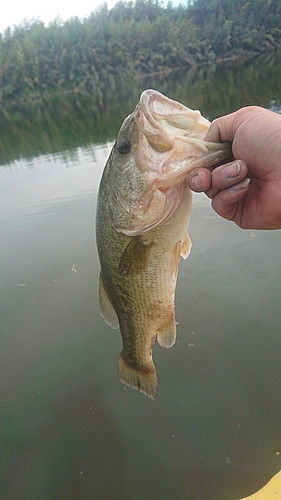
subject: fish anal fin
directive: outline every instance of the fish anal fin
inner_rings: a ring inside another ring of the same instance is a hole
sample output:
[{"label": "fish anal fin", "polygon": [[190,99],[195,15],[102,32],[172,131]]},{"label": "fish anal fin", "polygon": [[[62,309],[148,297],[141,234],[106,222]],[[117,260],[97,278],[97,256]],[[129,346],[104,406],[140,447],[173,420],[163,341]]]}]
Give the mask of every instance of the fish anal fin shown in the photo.
[{"label": "fish anal fin", "polygon": [[119,323],[117,315],[112,303],[105,286],[103,278],[101,273],[100,272],[99,283],[99,302],[101,315],[108,325],[110,325],[112,328],[117,329],[119,325]]},{"label": "fish anal fin", "polygon": [[169,348],[173,346],[176,340],[176,325],[174,311],[170,316],[167,322],[163,324],[161,328],[158,331],[157,339],[160,346],[165,348]]},{"label": "fish anal fin", "polygon": [[126,361],[123,355],[122,351],[119,356],[118,363],[118,374],[121,382],[128,386],[132,388],[138,389],[147,396],[152,399],[156,399],[157,393],[157,388],[158,384],[155,367],[152,359],[147,366],[142,368],[136,367]]},{"label": "fish anal fin", "polygon": [[119,265],[119,269],[122,274],[137,274],[143,271],[146,262],[149,258],[151,248],[151,244],[145,244],[142,242],[140,237],[136,236],[131,238],[131,240],[123,252],[120,261]]},{"label": "fish anal fin", "polygon": [[185,259],[189,256],[191,250],[192,244],[191,240],[188,233],[187,233],[185,238],[182,242],[181,247],[181,253],[180,251],[181,256]]}]

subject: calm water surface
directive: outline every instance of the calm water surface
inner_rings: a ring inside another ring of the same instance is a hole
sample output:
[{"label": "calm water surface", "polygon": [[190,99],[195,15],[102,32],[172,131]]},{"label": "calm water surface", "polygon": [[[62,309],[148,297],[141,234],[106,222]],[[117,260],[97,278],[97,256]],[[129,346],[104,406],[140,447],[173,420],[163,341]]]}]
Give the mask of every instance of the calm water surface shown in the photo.
[{"label": "calm water surface", "polygon": [[113,141],[123,119],[135,106],[140,91],[151,85],[212,118],[247,104],[259,104],[281,112],[281,73],[280,56],[256,61],[231,63],[201,69],[189,74],[172,74],[158,81],[140,81],[132,91],[132,96],[115,104],[116,124],[110,125],[110,109],[102,114],[104,122],[96,119],[81,105],[83,113],[70,115],[63,128],[51,113],[40,118],[41,128],[35,118],[21,122],[21,116],[32,117],[33,110],[10,112],[9,121],[3,114],[0,179],[1,260],[0,373],[0,500],[234,500],[253,493],[281,468],[281,258],[281,232],[244,231],[218,217],[211,209],[209,200],[203,195],[194,196],[190,233],[193,243],[192,255],[185,261],[181,261],[176,299],[178,333],[176,345],[167,351],[155,344],[154,357],[159,379],[158,397],[155,402],[119,383],[117,372],[117,360],[121,347],[121,333],[108,327],[99,315],[97,293],[99,268],[94,235],[95,208],[99,180]]}]

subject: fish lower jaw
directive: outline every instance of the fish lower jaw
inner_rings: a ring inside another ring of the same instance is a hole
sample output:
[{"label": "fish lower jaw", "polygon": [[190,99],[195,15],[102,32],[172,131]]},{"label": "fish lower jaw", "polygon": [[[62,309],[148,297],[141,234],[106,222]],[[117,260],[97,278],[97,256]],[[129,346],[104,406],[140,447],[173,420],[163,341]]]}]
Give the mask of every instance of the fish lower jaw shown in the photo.
[{"label": "fish lower jaw", "polygon": [[152,360],[146,366],[142,367],[134,365],[128,362],[123,355],[123,351],[119,354],[118,365],[118,374],[121,382],[130,387],[137,389],[152,399],[156,399],[157,393],[157,388],[158,384],[155,366]]}]

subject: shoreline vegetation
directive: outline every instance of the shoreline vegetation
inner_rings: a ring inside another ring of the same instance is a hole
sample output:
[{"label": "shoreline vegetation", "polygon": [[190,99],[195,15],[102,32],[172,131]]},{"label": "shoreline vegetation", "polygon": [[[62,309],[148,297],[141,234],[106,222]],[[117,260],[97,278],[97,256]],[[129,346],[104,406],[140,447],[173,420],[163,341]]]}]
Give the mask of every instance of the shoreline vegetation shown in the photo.
[{"label": "shoreline vegetation", "polygon": [[58,18],[47,25],[39,20],[33,20],[5,30],[0,36],[0,109],[4,109],[11,105],[36,102],[49,99],[57,95],[84,94],[92,95],[97,104],[101,105],[105,102],[107,92],[113,92],[130,80],[136,80],[150,76],[169,73],[177,69],[186,69],[212,63],[281,50],[281,0],[196,0],[175,6],[170,3],[165,5],[157,0],[144,0],[126,1],[120,0],[110,11],[105,3],[83,20],[74,17],[63,23]]}]

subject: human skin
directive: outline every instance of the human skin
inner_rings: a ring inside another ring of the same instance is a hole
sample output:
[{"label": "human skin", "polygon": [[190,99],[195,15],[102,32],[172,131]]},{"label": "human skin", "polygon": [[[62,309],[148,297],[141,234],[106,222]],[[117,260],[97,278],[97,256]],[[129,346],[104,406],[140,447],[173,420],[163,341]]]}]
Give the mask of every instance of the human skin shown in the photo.
[{"label": "human skin", "polygon": [[217,119],[213,121],[207,134],[205,140],[213,142],[232,142],[232,152],[234,161],[212,169],[200,168],[193,170],[189,176],[189,185],[192,190],[198,192],[205,192],[212,200],[212,207],[223,218],[233,221],[240,227],[246,229],[281,229],[281,115],[257,106],[250,106],[239,109],[235,112]]}]

